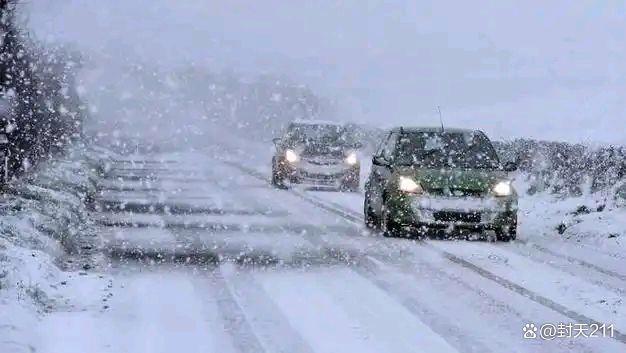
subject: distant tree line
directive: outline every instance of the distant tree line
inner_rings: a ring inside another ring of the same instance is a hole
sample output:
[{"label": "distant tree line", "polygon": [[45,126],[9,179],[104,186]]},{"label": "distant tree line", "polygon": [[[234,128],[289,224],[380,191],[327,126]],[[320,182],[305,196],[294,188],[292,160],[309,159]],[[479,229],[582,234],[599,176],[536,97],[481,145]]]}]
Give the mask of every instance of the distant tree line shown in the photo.
[{"label": "distant tree line", "polygon": [[74,73],[79,63],[79,59],[69,51],[62,47],[50,48],[39,45],[17,25],[16,12],[17,0],[0,0],[0,98],[9,109],[2,112],[0,124],[0,133],[5,133],[9,141],[8,146],[0,146],[4,152],[10,155],[9,168],[12,173],[23,171],[27,167],[60,151],[71,141],[80,137],[84,112],[77,93]]},{"label": "distant tree line", "polygon": [[626,147],[610,145],[592,148],[584,145],[559,142],[552,142],[527,139],[518,139],[513,141],[497,142],[495,144],[502,158],[517,161],[522,171],[526,172],[530,179],[531,193],[546,191],[559,194],[581,195],[588,192],[595,192],[619,188],[626,183]]}]

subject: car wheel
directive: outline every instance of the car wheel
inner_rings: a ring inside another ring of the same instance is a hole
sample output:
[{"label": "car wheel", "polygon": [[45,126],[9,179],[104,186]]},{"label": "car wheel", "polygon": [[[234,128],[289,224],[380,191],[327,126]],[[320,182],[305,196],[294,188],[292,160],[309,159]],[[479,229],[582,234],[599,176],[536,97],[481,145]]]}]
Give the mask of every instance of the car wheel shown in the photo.
[{"label": "car wheel", "polygon": [[360,172],[357,171],[354,176],[353,175],[352,181],[350,184],[349,190],[352,192],[359,192],[360,190]]},{"label": "car wheel", "polygon": [[372,230],[380,228],[380,224],[377,217],[372,210],[369,203],[369,199],[370,198],[366,197],[364,203],[364,219],[365,225],[368,229],[372,229]]},{"label": "car wheel", "polygon": [[286,189],[286,186],[283,178],[276,169],[274,165],[273,165],[272,169],[272,173],[271,182],[272,186],[279,189]]},{"label": "car wheel", "polygon": [[496,230],[496,237],[498,241],[507,242],[513,241],[516,240],[517,234],[517,225],[507,225]]},{"label": "car wheel", "polygon": [[383,236],[388,237],[397,237],[402,235],[399,228],[392,218],[391,214],[387,207],[386,202],[382,206],[380,226]]},{"label": "car wheel", "polygon": [[341,191],[350,192],[359,192],[360,190],[360,175],[358,171],[357,172],[351,173],[342,181],[340,188]]},{"label": "car wheel", "polygon": [[341,187],[341,191],[348,192],[356,193],[360,191],[359,185],[358,183],[350,182],[346,182],[348,183],[343,183]]}]

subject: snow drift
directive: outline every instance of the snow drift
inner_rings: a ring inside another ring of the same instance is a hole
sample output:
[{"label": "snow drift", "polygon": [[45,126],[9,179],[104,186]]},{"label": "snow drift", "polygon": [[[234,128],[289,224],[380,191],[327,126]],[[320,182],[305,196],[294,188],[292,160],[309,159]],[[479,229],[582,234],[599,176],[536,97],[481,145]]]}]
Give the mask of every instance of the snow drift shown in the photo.
[{"label": "snow drift", "polygon": [[[40,313],[52,310],[64,301],[57,294],[58,288],[64,286],[67,277],[76,270],[93,266],[89,256],[95,245],[95,233],[85,205],[95,191],[94,182],[95,171],[89,163],[90,152],[86,152],[77,146],[66,155],[54,158],[42,164],[37,172],[20,181],[8,185],[2,197],[0,224],[0,309],[2,320],[0,327],[0,352],[29,352],[33,350],[34,328]],[[61,269],[70,270],[64,273]]]}]

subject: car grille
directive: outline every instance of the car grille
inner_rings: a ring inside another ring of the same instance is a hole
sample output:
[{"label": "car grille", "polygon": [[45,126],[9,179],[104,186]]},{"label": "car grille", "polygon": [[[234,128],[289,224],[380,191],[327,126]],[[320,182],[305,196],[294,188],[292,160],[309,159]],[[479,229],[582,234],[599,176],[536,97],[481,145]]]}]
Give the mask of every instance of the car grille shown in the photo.
[{"label": "car grille", "polygon": [[453,222],[476,223],[481,223],[481,214],[476,212],[466,212],[444,211],[440,211],[433,214],[435,220],[443,222]]},{"label": "car grille", "polygon": [[341,160],[334,159],[320,158],[317,159],[313,158],[309,158],[311,159],[306,159],[307,162],[314,165],[328,166],[329,165],[336,165],[341,164]]},{"label": "car grille", "polygon": [[307,179],[315,179],[323,181],[333,181],[339,179],[344,175],[340,173],[336,174],[328,174],[314,173],[303,171],[301,171],[300,176]]},{"label": "car grille", "polygon": [[469,189],[451,188],[447,193],[446,189],[440,188],[435,188],[433,189],[429,189],[428,192],[429,194],[437,196],[443,196],[466,197],[484,197],[486,194],[486,192],[482,190],[473,190]]}]

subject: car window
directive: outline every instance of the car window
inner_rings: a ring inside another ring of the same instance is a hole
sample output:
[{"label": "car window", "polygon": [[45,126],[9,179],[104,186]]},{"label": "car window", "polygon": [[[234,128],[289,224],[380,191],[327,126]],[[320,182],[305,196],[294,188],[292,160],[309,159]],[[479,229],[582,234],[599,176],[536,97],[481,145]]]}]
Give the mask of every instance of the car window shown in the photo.
[{"label": "car window", "polygon": [[498,157],[490,141],[481,132],[414,132],[403,134],[398,144],[397,163],[405,165],[412,165],[430,168],[471,168],[494,169],[500,166]]},{"label": "car window", "polygon": [[386,144],[390,137],[391,133],[388,133],[382,138],[376,150],[375,155],[377,157],[382,157],[383,155],[383,151]]},{"label": "car window", "polygon": [[393,161],[394,157],[394,153],[398,139],[399,134],[397,132],[393,132],[383,147],[382,156],[386,161]]},{"label": "car window", "polygon": [[353,145],[355,142],[355,138],[344,126],[323,124],[316,125],[310,124],[293,124],[286,135],[285,140],[287,144],[320,144],[342,146]]}]

